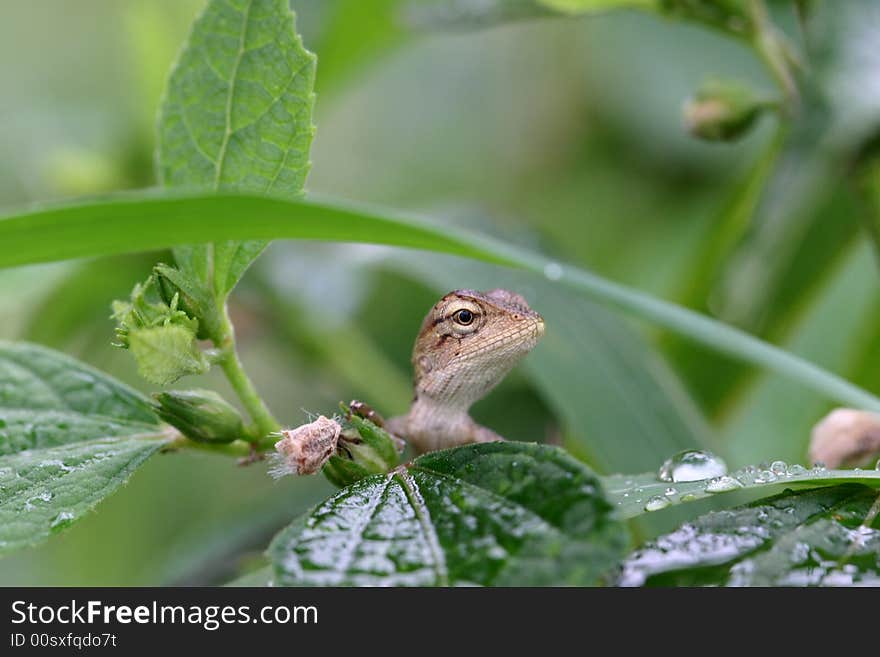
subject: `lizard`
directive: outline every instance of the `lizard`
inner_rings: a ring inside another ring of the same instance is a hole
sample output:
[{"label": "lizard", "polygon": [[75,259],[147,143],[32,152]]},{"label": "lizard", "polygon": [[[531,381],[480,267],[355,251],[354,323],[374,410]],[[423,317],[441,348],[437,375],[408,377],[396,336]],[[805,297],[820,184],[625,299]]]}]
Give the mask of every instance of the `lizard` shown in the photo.
[{"label": "lizard", "polygon": [[[424,319],[414,344],[412,359],[415,372],[414,397],[407,413],[386,421],[368,405],[358,400],[351,401],[345,409],[346,416],[358,415],[387,430],[400,453],[406,441],[419,454],[469,443],[505,440],[500,434],[475,422],[468,413],[471,406],[495,387],[518,362],[535,346],[545,331],[544,319],[532,309],[521,295],[500,288],[483,292],[462,289],[449,292],[435,304]],[[347,452],[350,447],[361,443],[356,431],[348,434],[335,419],[319,416],[316,420],[296,428],[280,431],[270,472],[275,477],[291,474],[313,474],[319,471],[334,453]]]},{"label": "lizard", "polygon": [[423,320],[413,348],[412,359],[414,370],[414,397],[407,414],[388,419],[384,426],[390,433],[404,439],[419,453],[471,443],[504,440],[496,432],[475,422],[468,413],[471,406],[490,392],[537,343],[546,330],[543,317],[531,309],[522,295],[502,289],[480,292],[464,288],[447,293],[431,309]]}]

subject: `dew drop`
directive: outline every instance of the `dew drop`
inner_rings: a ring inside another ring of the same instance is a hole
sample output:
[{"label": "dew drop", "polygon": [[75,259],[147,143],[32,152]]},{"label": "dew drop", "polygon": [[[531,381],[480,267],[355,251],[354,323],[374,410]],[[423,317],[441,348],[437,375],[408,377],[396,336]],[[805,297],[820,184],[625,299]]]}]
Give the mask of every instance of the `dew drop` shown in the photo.
[{"label": "dew drop", "polygon": [[75,515],[71,512],[67,511],[60,511],[51,522],[50,527],[54,529],[67,525],[75,519]]},{"label": "dew drop", "polygon": [[676,454],[664,462],[658,472],[658,478],[663,481],[672,482],[685,482],[702,480],[727,475],[727,467],[723,460],[710,452],[698,450],[686,450]]},{"label": "dew drop", "polygon": [[723,475],[712,479],[706,485],[705,491],[709,493],[720,493],[738,489],[743,487],[743,484],[736,478],[727,475]]},{"label": "dew drop", "polygon": [[657,495],[659,496],[654,496],[648,499],[644,507],[645,511],[657,511],[665,508],[670,506],[671,502],[665,497]]},{"label": "dew drop", "polygon": [[777,475],[787,475],[787,465],[784,461],[776,460],[771,463],[770,467],[770,471]]},{"label": "dew drop", "polygon": [[787,476],[798,476],[806,474],[807,470],[804,466],[797,464],[793,464],[787,467]]},{"label": "dew drop", "polygon": [[669,487],[665,489],[664,494],[665,496],[670,497],[676,495],[678,491],[673,487]]},{"label": "dew drop", "polygon": [[543,272],[546,278],[552,281],[556,281],[561,279],[563,275],[563,269],[560,263],[552,262],[545,265]]},{"label": "dew drop", "polygon": [[778,478],[776,474],[770,470],[761,470],[758,474],[753,483],[759,484],[770,483],[775,482]]},{"label": "dew drop", "polygon": [[878,459],[878,460],[875,464],[875,470],[876,470],[880,471],[880,459]]}]

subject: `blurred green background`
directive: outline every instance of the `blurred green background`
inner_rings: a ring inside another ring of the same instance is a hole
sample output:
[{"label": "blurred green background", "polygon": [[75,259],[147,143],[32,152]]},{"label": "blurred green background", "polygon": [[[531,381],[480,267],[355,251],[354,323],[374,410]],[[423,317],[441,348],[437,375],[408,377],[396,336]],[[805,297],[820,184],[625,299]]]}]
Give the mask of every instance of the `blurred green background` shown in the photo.
[{"label": "blurred green background", "polygon": [[[681,104],[708,75],[736,77],[769,94],[775,85],[749,47],[703,27],[632,11],[573,18],[549,18],[474,29],[425,27],[404,0],[294,0],[305,45],[318,54],[318,99],[309,191],[406,209],[503,237],[732,323],[810,359],[875,392],[880,392],[880,307],[875,263],[864,222],[872,219],[848,176],[855,156],[880,127],[880,54],[880,8],[861,1],[835,12],[818,2],[812,35],[799,33],[785,2],[776,3],[778,21],[814,54],[801,116],[782,128],[769,116],[737,144],[697,142],[682,129]],[[421,319],[440,293],[456,287],[512,287],[547,318],[548,336],[521,367],[473,411],[477,418],[511,438],[562,443],[601,472],[651,471],[676,448],[710,446],[735,466],[768,459],[803,461],[810,428],[832,405],[816,394],[600,308],[544,280],[458,259],[362,245],[276,243],[257,261],[233,296],[232,312],[245,365],[277,416],[295,426],[310,412],[331,412],[339,400],[362,398],[389,416],[404,411],[410,398],[410,350]],[[17,208],[32,202],[153,185],[154,118],[167,72],[201,2],[192,0],[36,0],[3,4],[0,39],[0,208]],[[272,481],[261,464],[243,469],[224,457],[190,453],[158,456],[87,519],[38,548],[0,560],[0,585],[144,585],[221,583],[251,569],[273,533],[332,489],[321,477]],[[65,351],[147,391],[127,353],[111,347],[110,300],[122,297],[169,253],[152,253],[0,271],[0,338],[31,340]],[[643,537],[707,508],[705,504],[661,513],[637,528]],[[223,378],[212,374],[179,387],[214,387],[233,398]]]}]

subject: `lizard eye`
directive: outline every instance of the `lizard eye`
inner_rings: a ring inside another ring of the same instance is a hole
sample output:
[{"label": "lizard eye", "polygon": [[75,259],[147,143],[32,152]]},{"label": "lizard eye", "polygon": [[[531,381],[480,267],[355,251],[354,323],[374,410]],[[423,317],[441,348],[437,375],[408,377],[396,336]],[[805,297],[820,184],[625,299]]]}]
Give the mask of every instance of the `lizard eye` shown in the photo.
[{"label": "lizard eye", "polygon": [[467,326],[473,323],[475,317],[473,312],[467,309],[462,309],[455,312],[452,317],[455,322],[463,326]]}]

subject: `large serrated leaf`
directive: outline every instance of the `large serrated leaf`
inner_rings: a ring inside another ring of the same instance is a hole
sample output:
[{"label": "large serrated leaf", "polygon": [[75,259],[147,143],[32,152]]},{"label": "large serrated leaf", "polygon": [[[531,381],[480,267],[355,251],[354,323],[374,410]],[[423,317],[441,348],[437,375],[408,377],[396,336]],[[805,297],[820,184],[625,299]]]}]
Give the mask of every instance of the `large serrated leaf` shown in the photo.
[{"label": "large serrated leaf", "polygon": [[280,533],[270,547],[275,585],[589,585],[599,583],[604,573],[616,562],[627,543],[627,532],[605,499],[597,477],[583,465],[558,448],[521,443],[485,443],[429,454],[387,475],[372,476],[342,490]]},{"label": "large serrated leaf", "polygon": [[[294,16],[285,0],[211,0],[195,24],[171,75],[162,105],[159,126],[159,171],[164,185],[171,187],[247,190],[294,197],[301,195],[309,168],[309,150],[314,131],[311,118],[314,101],[315,56],[304,48],[294,28]],[[182,270],[211,289],[220,300],[225,297],[267,242],[263,241],[227,241],[175,248],[175,257]]]},{"label": "large serrated leaf", "polygon": [[67,527],[124,483],[135,469],[165,444],[164,440],[99,438],[45,449],[25,451],[0,458],[0,554],[36,543]]},{"label": "large serrated leaf", "polygon": [[623,586],[653,585],[663,586],[690,585],[763,586],[776,585],[880,585],[880,532],[865,521],[877,497],[877,491],[858,485],[786,493],[735,509],[709,513],[654,541],[637,551],[624,562],[619,582]]},{"label": "large serrated leaf", "polygon": [[0,342],[0,553],[35,543],[68,526],[124,482],[132,471],[170,439],[145,399],[140,394],[108,376],[53,350],[30,344]]},{"label": "large serrated leaf", "polygon": [[132,389],[104,374],[58,352],[34,344],[0,342],[0,456],[27,450],[40,449],[97,438],[123,437],[160,434],[161,426],[145,398]]}]

